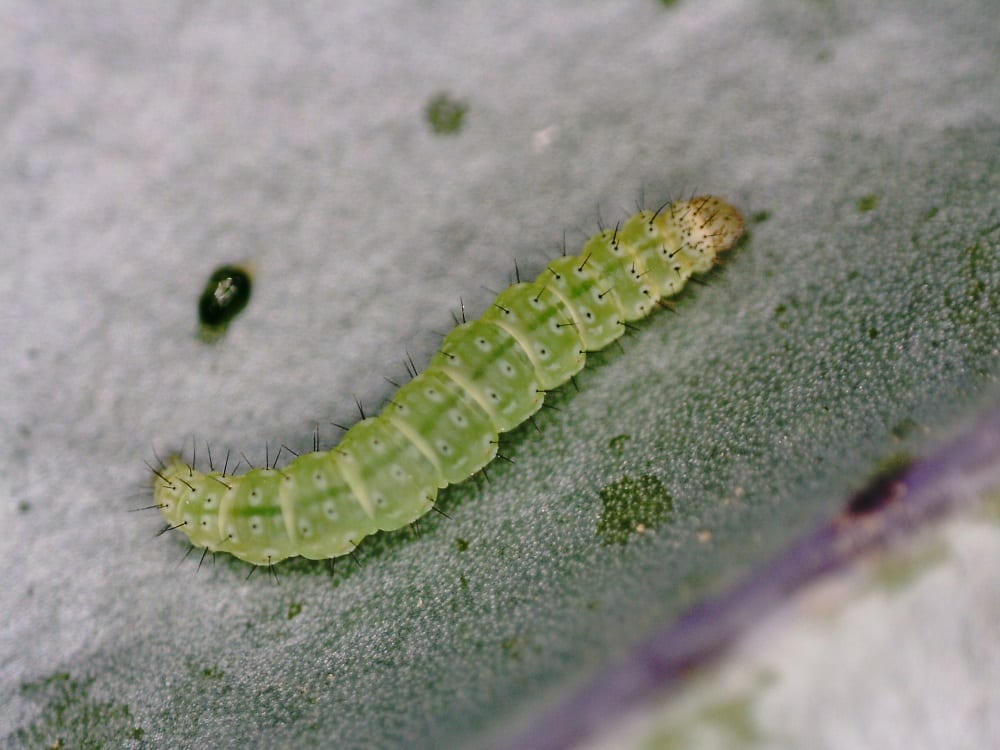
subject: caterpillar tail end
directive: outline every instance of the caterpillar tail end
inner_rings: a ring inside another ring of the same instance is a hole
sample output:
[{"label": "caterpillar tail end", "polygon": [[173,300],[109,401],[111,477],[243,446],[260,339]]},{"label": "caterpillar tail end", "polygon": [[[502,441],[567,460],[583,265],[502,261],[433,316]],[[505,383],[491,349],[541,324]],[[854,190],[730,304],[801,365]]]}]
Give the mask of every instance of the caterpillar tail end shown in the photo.
[{"label": "caterpillar tail end", "polygon": [[168,458],[165,466],[154,471],[152,480],[154,501],[155,505],[160,511],[170,527],[177,527],[181,522],[183,493],[190,490],[190,483],[185,483],[185,477],[192,473],[192,468],[179,457],[175,455]]}]

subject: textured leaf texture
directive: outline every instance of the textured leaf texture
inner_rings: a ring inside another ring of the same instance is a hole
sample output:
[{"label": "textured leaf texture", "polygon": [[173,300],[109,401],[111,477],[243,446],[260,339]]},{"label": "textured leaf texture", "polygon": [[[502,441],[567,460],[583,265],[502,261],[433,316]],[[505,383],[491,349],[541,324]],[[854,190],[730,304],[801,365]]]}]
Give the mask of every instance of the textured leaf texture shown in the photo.
[{"label": "textured leaf texture", "polygon": [[[953,2],[619,2],[470,4],[365,2],[273,7],[183,3],[54,5],[12,0],[0,4],[0,253],[4,356],[0,362],[0,518],[6,574],[0,592],[0,743],[17,747],[478,747],[534,720],[575,687],[596,682],[641,639],[749,576],[810,529],[826,522],[889,461],[926,452],[997,401],[1000,288],[1000,85],[995,71],[1000,15],[993,0]],[[174,451],[259,464],[279,451],[330,447],[362,407],[376,410],[406,377],[407,359],[425,366],[463,306],[474,316],[519,272],[533,278],[557,254],[637,210],[696,193],[720,194],[745,212],[750,234],[702,284],[688,284],[673,309],[654,313],[548,400],[555,406],[506,436],[487,475],[447,489],[417,528],[371,537],[331,572],[323,562],[283,562],[273,576],[231,559],[190,556],[180,535],[161,535],[157,512],[127,513],[151,502],[149,463]],[[209,346],[198,337],[197,298],[214,267],[237,263],[253,272],[253,299],[222,338]],[[446,135],[428,125],[428,107],[442,94],[466,108]],[[969,738],[989,738],[990,695],[979,693]],[[923,632],[954,626],[955,613],[948,606],[912,625]],[[996,545],[981,545],[969,564],[997,570]],[[996,644],[976,646],[984,671],[997,664]],[[920,702],[899,711],[919,723],[933,708]],[[984,673],[962,688],[974,694],[996,684]],[[820,665],[802,680],[831,681]]]}]

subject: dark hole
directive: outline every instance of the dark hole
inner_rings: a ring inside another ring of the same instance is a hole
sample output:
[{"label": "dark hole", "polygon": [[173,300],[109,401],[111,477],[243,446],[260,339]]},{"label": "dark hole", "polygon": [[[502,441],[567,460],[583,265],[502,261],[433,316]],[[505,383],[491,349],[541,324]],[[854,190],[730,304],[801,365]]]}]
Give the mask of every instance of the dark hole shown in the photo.
[{"label": "dark hole", "polygon": [[902,496],[905,487],[900,480],[912,463],[912,459],[904,457],[897,457],[892,463],[881,471],[861,490],[849,499],[846,505],[847,515],[860,516],[876,512],[884,507],[894,500]]}]

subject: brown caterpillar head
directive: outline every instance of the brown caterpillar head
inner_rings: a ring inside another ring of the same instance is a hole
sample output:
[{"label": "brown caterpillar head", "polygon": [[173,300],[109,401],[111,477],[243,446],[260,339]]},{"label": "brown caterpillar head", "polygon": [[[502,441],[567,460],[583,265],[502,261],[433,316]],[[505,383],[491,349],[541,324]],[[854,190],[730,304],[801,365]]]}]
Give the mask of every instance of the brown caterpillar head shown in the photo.
[{"label": "brown caterpillar head", "polygon": [[719,254],[732,248],[745,233],[744,220],[739,210],[717,197],[706,195],[675,203],[671,206],[669,218],[664,220],[675,225],[682,242],[682,252],[689,257],[693,272],[703,273],[711,269]]},{"label": "brown caterpillar head", "polygon": [[743,217],[737,208],[714,196],[699,196],[688,202],[693,208],[691,222],[695,231],[695,235],[701,241],[712,246],[717,254],[731,249],[741,239],[745,230]]}]

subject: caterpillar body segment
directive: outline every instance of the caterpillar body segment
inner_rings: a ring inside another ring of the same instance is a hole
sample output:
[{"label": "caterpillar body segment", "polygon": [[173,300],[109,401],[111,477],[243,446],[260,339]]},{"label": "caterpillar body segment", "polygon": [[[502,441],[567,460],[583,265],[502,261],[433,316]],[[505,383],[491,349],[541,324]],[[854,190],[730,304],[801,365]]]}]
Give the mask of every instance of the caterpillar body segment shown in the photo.
[{"label": "caterpillar body segment", "polygon": [[445,337],[439,352],[432,358],[428,370],[437,369],[469,393],[488,415],[497,432],[505,432],[519,425],[541,407],[544,396],[531,360],[516,339],[505,329],[481,319],[459,325]]},{"label": "caterpillar body segment", "polygon": [[427,368],[402,387],[379,415],[357,422],[334,449],[301,455],[282,468],[254,469],[242,475],[202,472],[175,456],[153,476],[154,498],[169,526],[183,531],[194,546],[228,553],[257,565],[269,565],[295,555],[319,560],[350,553],[367,534],[409,525],[432,508],[439,489],[472,476],[496,457],[499,434],[515,428],[541,407],[545,391],[562,385],[584,366],[586,352],[600,350],[623,334],[626,323],[647,316],[661,299],[677,294],[692,274],[707,272],[744,234],[743,220],[738,210],[715,196],[703,196],[635,214],[623,224],[592,236],[579,255],[555,258],[534,282],[516,283],[501,293],[479,319],[461,324],[448,334]]}]

